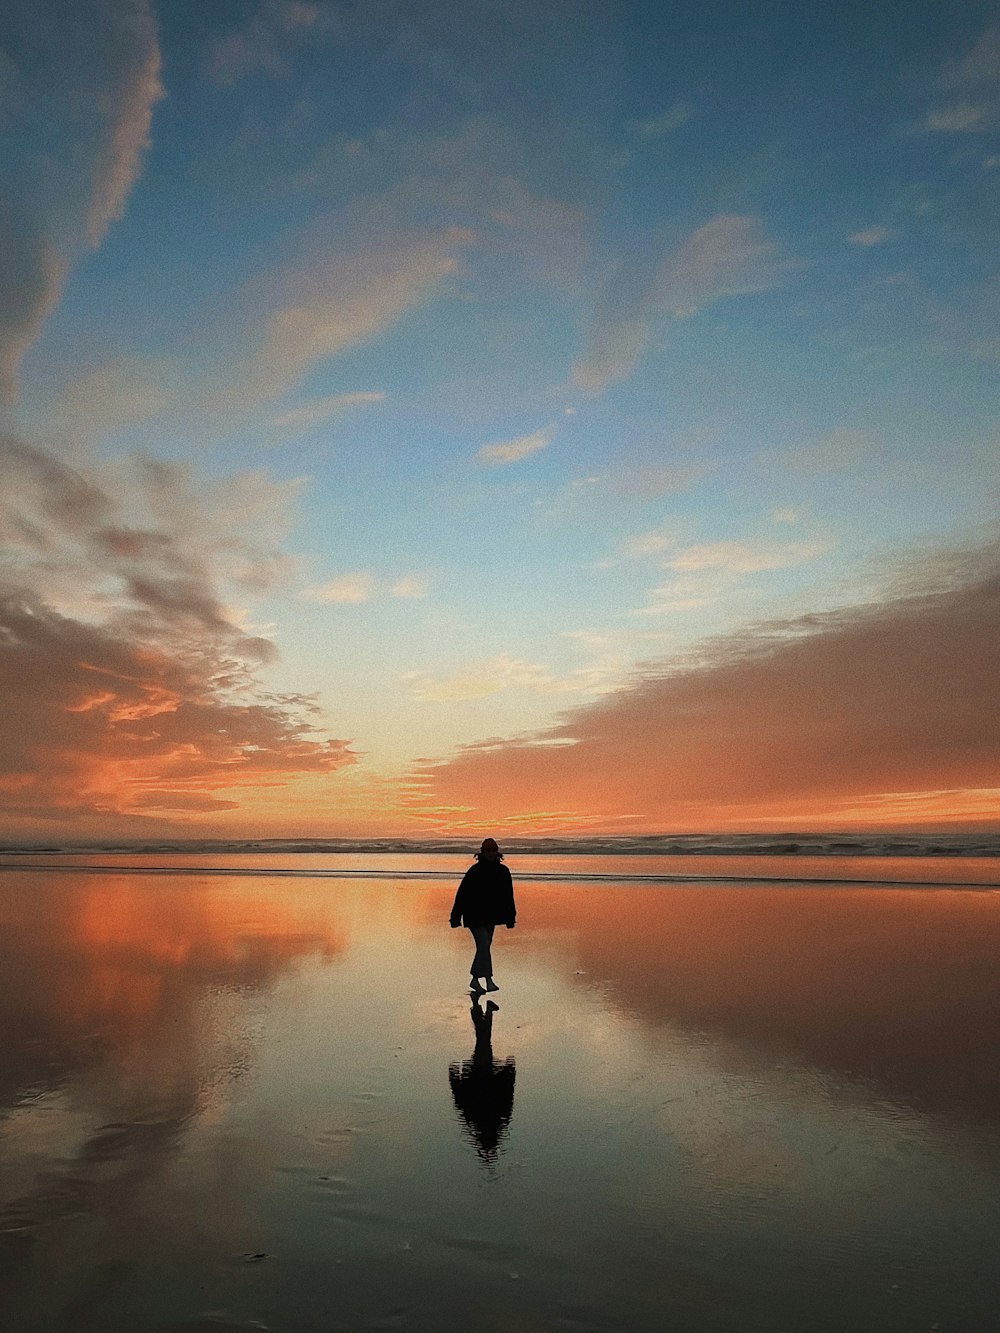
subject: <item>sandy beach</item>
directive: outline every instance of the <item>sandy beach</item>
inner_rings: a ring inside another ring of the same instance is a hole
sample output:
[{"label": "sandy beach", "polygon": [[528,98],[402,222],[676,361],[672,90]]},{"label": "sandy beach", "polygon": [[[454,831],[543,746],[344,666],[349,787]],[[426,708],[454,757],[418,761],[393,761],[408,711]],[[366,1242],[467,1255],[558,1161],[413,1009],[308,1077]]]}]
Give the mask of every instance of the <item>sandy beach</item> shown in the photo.
[{"label": "sandy beach", "polygon": [[724,1330],[994,1328],[1000,1185],[1000,921],[992,892],[835,886],[523,882],[518,929],[496,941],[497,1009],[473,1008],[465,991],[469,935],[446,927],[454,883],[253,875],[7,872],[0,876],[4,989],[0,1140],[0,1288],[10,1330],[421,1329]]}]

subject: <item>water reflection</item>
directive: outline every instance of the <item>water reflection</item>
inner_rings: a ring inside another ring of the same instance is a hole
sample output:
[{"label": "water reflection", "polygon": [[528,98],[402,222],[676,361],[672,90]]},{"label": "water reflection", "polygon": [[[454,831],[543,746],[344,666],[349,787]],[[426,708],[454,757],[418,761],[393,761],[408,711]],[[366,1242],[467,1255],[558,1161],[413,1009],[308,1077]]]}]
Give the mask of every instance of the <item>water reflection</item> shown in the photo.
[{"label": "water reflection", "polygon": [[487,1002],[484,1009],[474,1000],[470,1011],[475,1034],[475,1047],[470,1059],[452,1063],[449,1069],[449,1080],[456,1109],[463,1120],[480,1159],[489,1166],[494,1165],[512,1116],[516,1071],[513,1056],[498,1062],[494,1057],[492,1047],[492,1029],[494,1016],[500,1007],[492,1001]]},{"label": "water reflection", "polygon": [[[1000,1247],[1000,914],[986,895],[525,885],[519,895],[527,929],[510,939],[501,1009],[470,1007],[460,988],[466,944],[445,926],[453,886],[299,881],[0,876],[0,1306],[4,1333],[165,1333],[167,1329],[463,1328],[472,1316],[484,1333],[559,1328],[771,1333],[995,1329],[1000,1290],[992,1276]],[[514,1133],[515,1052],[522,1069]]]},{"label": "water reflection", "polygon": [[[166,1231],[150,1202],[163,1194],[199,1118],[215,1114],[253,1067],[258,1038],[246,1019],[247,1008],[305,956],[333,957],[344,944],[328,921],[277,895],[207,893],[202,886],[155,886],[112,875],[102,880],[66,875],[57,883],[4,881],[0,904],[0,1176],[0,1296],[15,1322],[4,1327],[90,1328],[90,1305],[108,1300],[142,1261],[177,1244],[177,1232]],[[229,1225],[221,1209],[213,1222],[219,1232]]]},{"label": "water reflection", "polygon": [[917,1109],[964,1115],[994,1124],[1000,1099],[1000,918],[994,896],[950,892],[776,888],[718,890],[687,887],[614,886],[583,894],[568,887],[528,886],[522,892],[527,940],[556,933],[573,958],[579,986],[602,985],[609,1000],[654,1027],[670,1026],[736,1041],[771,1063],[791,1060],[880,1087],[886,1094]]}]

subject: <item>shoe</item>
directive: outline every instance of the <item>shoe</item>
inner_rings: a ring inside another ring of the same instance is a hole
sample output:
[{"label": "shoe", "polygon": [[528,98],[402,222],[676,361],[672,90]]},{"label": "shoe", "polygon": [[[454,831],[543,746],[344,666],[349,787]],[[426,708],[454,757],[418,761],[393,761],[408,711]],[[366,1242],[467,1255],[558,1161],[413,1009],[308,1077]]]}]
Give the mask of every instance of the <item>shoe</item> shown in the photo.
[{"label": "shoe", "polygon": [[484,994],[485,992],[484,988],[479,984],[478,979],[473,979],[470,985],[470,992],[477,996]]},{"label": "shoe", "polygon": [[498,985],[491,978],[487,980],[485,991],[487,992],[494,992],[500,989]]}]

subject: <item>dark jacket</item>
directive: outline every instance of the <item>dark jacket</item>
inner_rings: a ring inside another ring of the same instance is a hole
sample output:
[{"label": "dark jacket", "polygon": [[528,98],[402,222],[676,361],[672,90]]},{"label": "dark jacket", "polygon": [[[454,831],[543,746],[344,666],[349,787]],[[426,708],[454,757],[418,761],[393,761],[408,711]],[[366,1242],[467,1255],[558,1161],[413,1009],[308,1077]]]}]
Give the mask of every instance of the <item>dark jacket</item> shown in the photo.
[{"label": "dark jacket", "polygon": [[516,912],[511,874],[502,862],[483,859],[474,863],[465,874],[456,894],[450,920],[451,926],[505,925],[511,929],[515,924]]}]

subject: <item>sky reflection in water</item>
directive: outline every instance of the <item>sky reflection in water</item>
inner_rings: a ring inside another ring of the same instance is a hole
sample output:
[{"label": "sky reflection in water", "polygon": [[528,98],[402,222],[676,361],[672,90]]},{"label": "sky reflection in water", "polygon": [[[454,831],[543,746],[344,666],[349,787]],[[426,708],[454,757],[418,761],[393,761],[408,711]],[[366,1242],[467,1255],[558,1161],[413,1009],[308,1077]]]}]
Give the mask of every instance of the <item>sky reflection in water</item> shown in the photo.
[{"label": "sky reflection in water", "polygon": [[1000,1238],[1000,982],[1000,923],[994,894],[838,889],[521,885],[518,930],[495,941],[499,1010],[469,1012],[467,932],[447,929],[451,884],[36,874],[1,878],[0,1293],[11,1330],[477,1328],[490,1329],[993,1329],[999,1288],[993,1272]]}]

